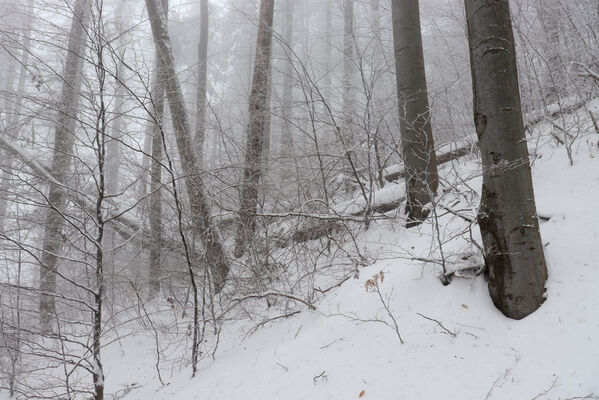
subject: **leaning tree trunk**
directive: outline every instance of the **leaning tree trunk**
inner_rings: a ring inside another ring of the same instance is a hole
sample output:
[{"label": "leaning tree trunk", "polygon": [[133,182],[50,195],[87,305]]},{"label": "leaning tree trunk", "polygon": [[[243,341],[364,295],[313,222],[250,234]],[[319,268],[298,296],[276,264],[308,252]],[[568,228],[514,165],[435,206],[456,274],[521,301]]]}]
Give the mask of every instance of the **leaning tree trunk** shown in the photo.
[{"label": "leaning tree trunk", "polygon": [[196,109],[196,126],[194,140],[194,144],[199,166],[202,167],[203,161],[204,146],[206,135],[206,120],[207,98],[207,70],[209,27],[209,13],[208,0],[201,0],[201,7],[200,36],[198,48],[198,67]]},{"label": "leaning tree trunk", "polygon": [[68,53],[64,67],[61,97],[55,129],[52,166],[52,174],[56,181],[51,181],[49,186],[48,207],[44,229],[40,270],[40,299],[39,308],[41,328],[45,331],[51,330],[51,321],[56,312],[55,302],[57,265],[63,241],[62,231],[67,203],[66,188],[56,183],[61,182],[66,183],[71,171],[72,152],[75,137],[76,119],[76,109],[78,105],[81,82],[81,73],[83,62],[83,54],[86,44],[86,29],[91,8],[89,0],[77,0],[74,7],[73,17],[68,44]]},{"label": "leaning tree trunk", "polygon": [[156,0],[145,0],[158,56],[162,61],[164,70],[160,73],[168,101],[179,154],[185,177],[185,183],[189,200],[194,228],[194,232],[198,234],[204,246],[206,262],[210,269],[215,293],[220,292],[223,288],[229,272],[229,264],[220,234],[212,222],[209,203],[204,192],[204,186],[198,161],[192,145],[191,130],[185,107],[181,86],[176,73],[170,38],[162,5]]},{"label": "leaning tree trunk", "polygon": [[237,233],[235,247],[235,257],[241,257],[244,253],[246,247],[256,230],[256,216],[259,182],[262,175],[262,155],[265,130],[269,111],[268,102],[268,87],[271,63],[272,43],[272,31],[274,0],[261,0],[254,71],[249,108],[249,125],[247,133],[247,137],[244,174],[240,197],[240,225]]},{"label": "leaning tree trunk", "polygon": [[481,203],[478,218],[485,250],[485,262],[489,272],[489,289],[494,305],[509,318],[521,319],[535,311],[544,301],[545,284],[547,273],[536,212],[532,180],[520,99],[515,48],[508,1],[486,0],[465,0],[474,98],[474,117],[483,163],[483,183]]},{"label": "leaning tree trunk", "polygon": [[428,101],[427,88],[422,43],[418,0],[392,0],[392,19],[396,70],[397,92],[399,107],[401,139],[405,169],[408,173],[406,177],[407,205],[408,220],[413,224],[425,219],[428,213],[423,206],[430,202],[436,193],[438,182],[437,168],[431,124],[431,114]]},{"label": "leaning tree trunk", "polygon": [[[162,228],[162,166],[163,150],[162,131],[165,101],[164,96],[163,74],[166,70],[161,58],[156,53],[154,64],[155,72],[152,93],[153,114],[151,147],[150,196],[150,248],[149,271],[149,299],[155,298],[159,294],[162,274],[161,261],[162,246],[163,242],[162,237],[163,233]],[[164,12],[165,21],[168,21],[168,0],[162,0],[162,5]]]}]

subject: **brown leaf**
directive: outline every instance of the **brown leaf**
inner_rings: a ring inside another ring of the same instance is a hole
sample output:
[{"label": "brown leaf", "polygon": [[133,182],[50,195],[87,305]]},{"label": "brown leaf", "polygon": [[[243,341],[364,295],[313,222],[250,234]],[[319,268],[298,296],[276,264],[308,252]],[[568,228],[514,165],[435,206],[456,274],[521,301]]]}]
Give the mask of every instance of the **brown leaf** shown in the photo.
[{"label": "brown leaf", "polygon": [[462,304],[461,306],[466,309],[470,308],[465,304]]},{"label": "brown leaf", "polygon": [[359,398],[361,398],[365,395],[366,391],[364,390],[362,390],[359,394]]}]

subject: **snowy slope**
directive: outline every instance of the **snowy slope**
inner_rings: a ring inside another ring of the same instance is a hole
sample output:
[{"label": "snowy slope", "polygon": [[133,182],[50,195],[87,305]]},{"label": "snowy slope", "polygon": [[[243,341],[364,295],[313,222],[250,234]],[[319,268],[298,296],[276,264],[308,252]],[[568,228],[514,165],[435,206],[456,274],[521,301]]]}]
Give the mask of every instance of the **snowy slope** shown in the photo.
[{"label": "snowy slope", "polygon": [[[157,382],[151,336],[140,334],[110,346],[105,357],[107,391],[120,393],[126,400],[265,399],[369,399],[554,399],[599,398],[599,265],[596,252],[599,241],[599,138],[588,121],[574,147],[574,166],[570,166],[564,149],[547,134],[549,125],[540,124],[530,140],[531,154],[535,154],[533,173],[539,215],[552,217],[540,225],[549,271],[547,300],[537,312],[522,321],[509,320],[493,307],[482,275],[473,279],[456,279],[447,287],[438,280],[439,265],[406,259],[405,254],[431,258],[438,257],[431,224],[407,231],[398,220],[376,221],[369,231],[358,236],[360,243],[375,262],[359,271],[359,277],[350,279],[315,302],[316,311],[297,304],[301,313],[271,322],[242,339],[253,323],[240,321],[225,325],[216,359],[202,360],[198,376],[191,380],[188,367],[181,371],[166,369],[162,372],[166,387]],[[480,189],[479,160],[463,160],[458,164],[445,166],[442,173],[450,183],[455,170],[470,178],[467,183],[471,188]],[[452,260],[452,269],[482,262],[479,254],[461,262],[459,256],[473,248],[461,236],[445,244],[444,251]],[[404,344],[400,343],[392,322],[377,294],[365,289],[365,281],[381,270],[386,278],[379,288],[397,322]],[[450,214],[440,218],[444,238],[466,223]],[[467,210],[463,214],[473,217],[473,211]],[[475,239],[479,229],[474,226]]]}]

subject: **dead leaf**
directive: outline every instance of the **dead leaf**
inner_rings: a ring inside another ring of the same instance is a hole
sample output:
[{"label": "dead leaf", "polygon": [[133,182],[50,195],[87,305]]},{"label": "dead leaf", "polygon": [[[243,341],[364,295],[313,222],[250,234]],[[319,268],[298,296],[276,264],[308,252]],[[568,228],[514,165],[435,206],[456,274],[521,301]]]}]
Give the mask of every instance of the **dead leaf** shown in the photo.
[{"label": "dead leaf", "polygon": [[470,308],[465,304],[462,304],[461,306],[466,309]]},{"label": "dead leaf", "polygon": [[359,394],[359,398],[361,398],[365,395],[366,391],[364,390],[362,390]]}]

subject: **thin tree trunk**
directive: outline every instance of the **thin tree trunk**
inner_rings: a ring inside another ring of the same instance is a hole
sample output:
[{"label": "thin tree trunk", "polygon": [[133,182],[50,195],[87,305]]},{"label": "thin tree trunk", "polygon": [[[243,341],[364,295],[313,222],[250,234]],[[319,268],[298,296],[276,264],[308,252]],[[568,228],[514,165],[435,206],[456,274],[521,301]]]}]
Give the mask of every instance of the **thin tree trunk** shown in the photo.
[{"label": "thin tree trunk", "polygon": [[280,154],[285,158],[291,157],[293,152],[293,147],[292,124],[291,125],[292,113],[293,81],[293,55],[291,51],[293,47],[294,8],[295,0],[286,0],[284,33],[283,35],[285,43],[283,47],[284,59],[284,78],[282,94],[282,113],[283,131],[281,134],[281,145]]},{"label": "thin tree trunk", "polygon": [[372,138],[372,142],[374,151],[374,160],[376,171],[376,178],[381,188],[385,185],[385,181],[383,177],[384,173],[383,162],[381,155],[379,143],[380,131],[379,122],[382,117],[382,113],[384,108],[384,100],[381,95],[383,80],[382,78],[385,61],[382,53],[384,44],[381,39],[380,0],[372,0],[371,7],[372,28],[374,39],[376,44],[374,58],[375,63],[374,67],[375,69],[373,77],[375,80],[372,87],[372,103],[373,113],[376,119],[375,124],[377,127]]},{"label": "thin tree trunk", "polygon": [[214,286],[214,293],[220,292],[224,286],[229,272],[229,264],[220,234],[212,222],[210,207],[203,189],[204,185],[195,151],[192,145],[191,130],[185,107],[180,83],[176,73],[168,29],[162,5],[156,0],[145,0],[149,16],[157,53],[163,64],[164,70],[161,74],[161,80],[164,86],[168,101],[178,149],[185,177],[185,182],[189,199],[194,229],[199,236],[204,246],[206,262],[210,269]]},{"label": "thin tree trunk", "polygon": [[333,50],[332,35],[332,10],[331,1],[324,1],[325,6],[324,19],[325,41],[325,77],[324,81],[325,91],[325,95],[328,100],[330,98],[332,83],[333,55],[332,57]]},{"label": "thin tree trunk", "polygon": [[401,140],[405,169],[408,173],[406,179],[408,220],[413,221],[409,226],[425,219],[428,213],[422,207],[430,202],[436,193],[438,182],[438,177],[431,123],[431,114],[428,101],[426,78],[420,25],[419,4],[418,0],[392,0],[392,12],[394,45],[396,69],[397,92],[399,105]]},{"label": "thin tree trunk", "polygon": [[235,256],[240,257],[244,254],[245,249],[255,232],[256,228],[255,214],[257,209],[258,189],[259,182],[263,172],[262,159],[263,144],[268,113],[270,112],[267,101],[272,48],[272,31],[274,0],[261,0],[260,12],[253,80],[250,97],[249,112],[250,121],[247,133],[247,138],[244,175],[240,197],[240,225],[237,233],[235,247]]},{"label": "thin tree trunk", "polygon": [[[151,162],[150,211],[150,248],[149,271],[149,298],[153,299],[159,294],[161,285],[162,277],[161,259],[163,239],[162,238],[162,169],[163,147],[162,134],[164,115],[165,97],[162,73],[166,70],[160,57],[156,53],[154,66],[157,73],[152,91],[153,113],[154,120],[152,126]],[[164,12],[165,21],[168,21],[168,0],[162,0],[162,5]]]},{"label": "thin tree trunk", "polygon": [[208,0],[201,0],[201,7],[200,36],[198,50],[198,68],[196,108],[196,126],[194,139],[194,143],[199,165],[201,168],[203,163],[204,144],[206,136],[206,120],[207,98],[207,71],[209,28],[209,13]]},{"label": "thin tree trunk", "polygon": [[537,6],[538,12],[544,32],[545,40],[545,53],[547,64],[547,75],[544,82],[545,90],[549,104],[558,102],[560,97],[564,94],[566,79],[566,73],[560,47],[561,39],[559,23],[562,17],[562,12],[557,0],[539,0]]},{"label": "thin tree trunk", "polygon": [[[8,129],[11,129],[11,124],[15,117],[13,99],[15,75],[16,71],[15,61],[11,54],[6,51],[6,54],[0,54],[5,56],[0,59],[5,65],[5,70],[1,77],[2,89],[4,93],[4,97],[1,110],[8,119]],[[3,157],[4,159],[8,160],[8,164],[2,168],[2,175],[0,185],[0,234],[4,234],[5,230],[5,220],[8,207],[8,188],[11,178],[12,166],[9,158]],[[2,135],[8,136],[6,133],[2,132]],[[0,155],[4,156],[1,152]]]},{"label": "thin tree trunk", "polygon": [[[76,109],[78,105],[81,82],[81,73],[83,62],[83,54],[86,44],[86,36],[85,31],[88,23],[90,11],[90,0],[77,0],[74,7],[73,17],[68,44],[68,52],[64,67],[61,98],[55,130],[52,166],[52,174],[58,182],[66,183],[71,172],[71,158],[75,136],[76,120]],[[41,328],[45,331],[51,330],[52,319],[56,312],[54,292],[56,292],[56,274],[59,257],[63,241],[62,231],[64,222],[63,217],[67,204],[66,188],[51,181],[49,189],[47,214],[45,223],[40,270],[40,299],[39,308]]]},{"label": "thin tree trunk", "polygon": [[343,137],[349,149],[352,149],[354,141],[353,134],[353,122],[354,102],[353,95],[354,59],[354,0],[344,0],[344,35],[343,58],[343,122],[344,122]]},{"label": "thin tree trunk", "polygon": [[[150,171],[152,142],[154,123],[152,119],[145,127],[144,139],[142,151],[142,161],[140,179],[139,178],[138,196],[137,201],[142,202],[142,206],[144,205],[143,201],[147,194],[148,172]],[[151,80],[151,85],[155,86],[157,82],[160,78],[157,70],[155,69],[152,75]],[[142,212],[145,212],[145,207],[141,207]],[[156,68],[157,64],[157,60],[153,63]],[[153,97],[153,93],[151,93],[150,97]]]},{"label": "thin tree trunk", "polygon": [[271,107],[272,89],[272,59],[269,61],[270,65],[268,71],[267,82],[266,89],[267,87],[266,100],[265,105],[269,111],[266,115],[264,125],[264,136],[262,153],[262,157],[263,175],[267,176],[271,149],[271,124],[272,116],[270,111]]},{"label": "thin tree trunk", "polygon": [[508,1],[484,0],[465,0],[474,98],[474,117],[483,163],[483,183],[481,203],[478,218],[485,250],[485,261],[489,274],[489,291],[494,303],[500,311],[510,318],[521,319],[535,311],[543,302],[547,272],[536,212],[529,157],[521,108],[515,48]]},{"label": "thin tree trunk", "polygon": [[[25,23],[26,28],[23,34],[22,53],[19,61],[20,67],[15,99],[12,107],[7,104],[4,109],[7,111],[11,108],[9,115],[7,129],[7,137],[16,139],[19,135],[20,124],[19,119],[23,105],[22,100],[25,93],[25,85],[28,75],[27,66],[29,65],[31,36],[31,29],[33,20],[33,16],[29,14]],[[12,158],[7,158],[7,162],[2,171],[2,176],[0,180],[0,235],[5,233],[5,225],[8,209],[8,189],[13,175],[12,168]],[[33,6],[33,0],[30,0],[28,6],[30,10]],[[15,71],[11,66],[9,71]]]},{"label": "thin tree trunk", "polygon": [[[107,192],[111,195],[115,195],[119,190],[119,183],[121,159],[121,148],[123,120],[123,114],[125,91],[124,84],[118,83],[118,87],[115,94],[116,100],[115,107],[113,112],[114,118],[112,121],[111,132],[107,147],[107,155],[106,166],[107,180],[106,185]],[[125,48],[123,46],[118,54],[119,60],[117,75],[120,81],[124,81],[123,73],[124,69]]]},{"label": "thin tree trunk", "polygon": [[[117,78],[116,101],[113,113],[114,117],[111,124],[111,133],[107,143],[106,166],[106,190],[109,195],[118,195],[119,190],[120,168],[122,162],[121,147],[123,123],[123,110],[125,102],[125,79],[124,75],[125,67],[125,50],[126,48],[123,37],[125,33],[122,25],[126,6],[125,0],[121,0],[116,11],[116,23],[120,38],[119,42],[120,48],[118,54]],[[114,272],[114,243],[115,231],[112,226],[108,225],[105,229],[104,235],[104,242],[107,248],[104,252],[105,264],[109,265]]]}]

